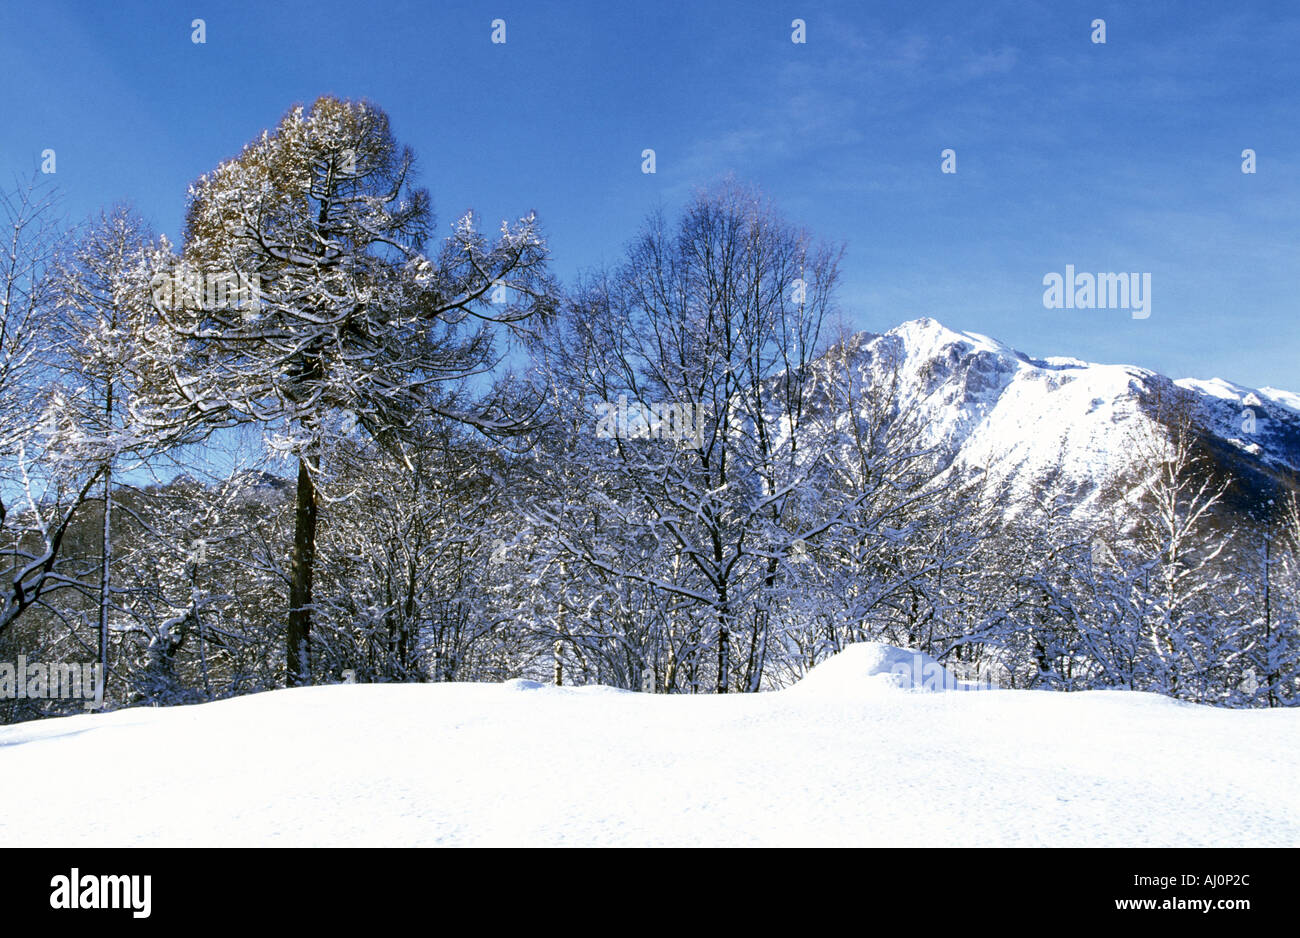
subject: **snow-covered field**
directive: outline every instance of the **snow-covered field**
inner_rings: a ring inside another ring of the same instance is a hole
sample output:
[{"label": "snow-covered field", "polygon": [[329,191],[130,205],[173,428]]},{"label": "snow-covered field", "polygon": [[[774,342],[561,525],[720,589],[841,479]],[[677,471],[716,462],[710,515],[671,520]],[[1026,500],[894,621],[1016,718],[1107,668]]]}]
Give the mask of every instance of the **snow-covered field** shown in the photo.
[{"label": "snow-covered field", "polygon": [[285,690],[192,707],[131,710],[0,727],[0,842],[8,846],[232,845],[1219,845],[1300,846],[1300,711],[1226,711],[1122,691],[1069,694],[1023,691],[933,692],[909,687],[908,654],[884,646],[858,645],[825,662],[791,690],[753,695],[691,697],[637,694],[605,688],[556,688],[530,684],[343,685]]}]

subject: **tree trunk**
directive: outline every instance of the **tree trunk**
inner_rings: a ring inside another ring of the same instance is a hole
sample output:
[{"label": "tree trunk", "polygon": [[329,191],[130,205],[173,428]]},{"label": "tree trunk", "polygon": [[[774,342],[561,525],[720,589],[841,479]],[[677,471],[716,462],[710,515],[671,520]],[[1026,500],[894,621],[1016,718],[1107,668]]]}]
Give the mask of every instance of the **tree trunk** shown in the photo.
[{"label": "tree trunk", "polygon": [[109,609],[111,598],[111,564],[112,558],[111,525],[113,501],[112,483],[113,485],[112,466],[110,461],[105,470],[101,550],[101,563],[99,583],[98,646],[99,668],[103,702],[108,700],[108,681]]},{"label": "tree trunk", "polygon": [[719,632],[718,649],[718,667],[716,692],[722,694],[728,693],[730,670],[730,657],[729,626],[730,616],[729,612],[724,605],[721,618],[722,620]]},{"label": "tree trunk", "polygon": [[287,634],[287,686],[298,686],[310,683],[310,641],[312,590],[317,513],[316,495],[306,456],[302,456],[299,461],[296,500],[294,545],[291,572],[289,620]]}]

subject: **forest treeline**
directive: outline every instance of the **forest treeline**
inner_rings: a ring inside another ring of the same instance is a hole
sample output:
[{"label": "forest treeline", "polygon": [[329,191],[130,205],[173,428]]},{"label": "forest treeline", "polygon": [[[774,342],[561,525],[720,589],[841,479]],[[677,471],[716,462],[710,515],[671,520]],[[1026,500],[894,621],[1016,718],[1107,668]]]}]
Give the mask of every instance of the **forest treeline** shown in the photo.
[{"label": "forest treeline", "polygon": [[[384,112],[370,103],[325,98],[299,108],[191,185],[183,240],[175,246],[122,205],[70,227],[40,184],[0,194],[6,244],[0,269],[0,662],[101,662],[109,706],[188,703],[298,684],[496,680],[520,677],[666,693],[750,692],[783,687],[850,642],[874,640],[926,651],[963,676],[1013,688],[1127,688],[1234,707],[1294,706],[1300,693],[1300,508],[1293,494],[1251,513],[1229,506],[1232,484],[1203,449],[1194,406],[1172,386],[1144,403],[1152,417],[1125,441],[1135,469],[1109,481],[1086,516],[1063,472],[1022,490],[1000,483],[996,466],[964,470],[931,437],[899,363],[864,367],[838,323],[835,297],[842,251],[785,220],[757,191],[730,181],[698,193],[675,218],[653,213],[614,263],[562,287],[551,274],[540,222],[530,213],[489,235],[471,213],[439,234],[410,149],[397,143]],[[83,701],[17,698],[0,683],[0,720],[80,711]]]}]

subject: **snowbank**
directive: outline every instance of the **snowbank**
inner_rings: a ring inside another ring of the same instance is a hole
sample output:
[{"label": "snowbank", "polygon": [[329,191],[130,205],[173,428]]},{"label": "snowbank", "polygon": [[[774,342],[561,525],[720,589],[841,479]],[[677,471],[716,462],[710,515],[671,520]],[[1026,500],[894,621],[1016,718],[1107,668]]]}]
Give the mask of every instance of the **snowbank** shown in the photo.
[{"label": "snowbank", "polygon": [[924,653],[877,642],[863,642],[849,645],[814,667],[790,690],[804,693],[835,694],[877,693],[897,690],[934,691],[962,689],[966,686],[934,658]]},{"label": "snowbank", "polygon": [[839,690],[873,686],[902,662],[896,649],[856,647],[809,674],[801,690],[751,695],[669,696],[534,684],[347,685],[290,689],[192,707],[126,710],[0,728],[0,842],[8,846],[220,845],[1300,845],[1300,711],[1223,711],[1127,692],[848,693]]}]

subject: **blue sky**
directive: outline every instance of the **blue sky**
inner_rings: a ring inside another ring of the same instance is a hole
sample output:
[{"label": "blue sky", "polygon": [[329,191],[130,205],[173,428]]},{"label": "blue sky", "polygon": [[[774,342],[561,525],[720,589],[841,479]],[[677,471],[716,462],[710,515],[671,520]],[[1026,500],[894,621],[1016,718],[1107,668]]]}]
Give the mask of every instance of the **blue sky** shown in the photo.
[{"label": "blue sky", "polygon": [[[650,209],[679,209],[692,190],[730,173],[761,186],[787,215],[826,239],[847,242],[841,303],[849,327],[879,330],[927,314],[952,327],[990,334],[1032,354],[1138,364],[1175,375],[1300,388],[1300,4],[1196,2],[823,3],[807,0],[737,3],[600,2],[240,3],[192,0],[185,4],[109,3],[6,4],[0,12],[0,58],[6,79],[0,133],[0,180],[30,176],[45,148],[55,148],[64,210],[74,219],[125,198],[173,239],[180,234],[187,184],[275,122],[290,105],[325,93],[368,98],[389,111],[397,137],[413,147],[442,225],[472,206],[490,221],[536,210],[551,241],[555,270],[568,283],[582,269],[613,261]],[[1136,321],[1124,310],[1045,310],[1042,278],[1070,263],[1080,271],[1138,271],[1152,274],[1151,317]],[[942,149],[957,151],[957,174],[940,173]],[[1091,21],[1106,19],[1107,44],[1090,42]],[[494,18],[507,20],[507,43],[489,42]],[[1245,147],[1258,153],[1258,173],[1240,172]],[[207,44],[191,43],[193,18],[206,20]],[[807,21],[807,43],[789,41],[795,17]],[[641,150],[657,153],[657,174],[641,173]]]}]

